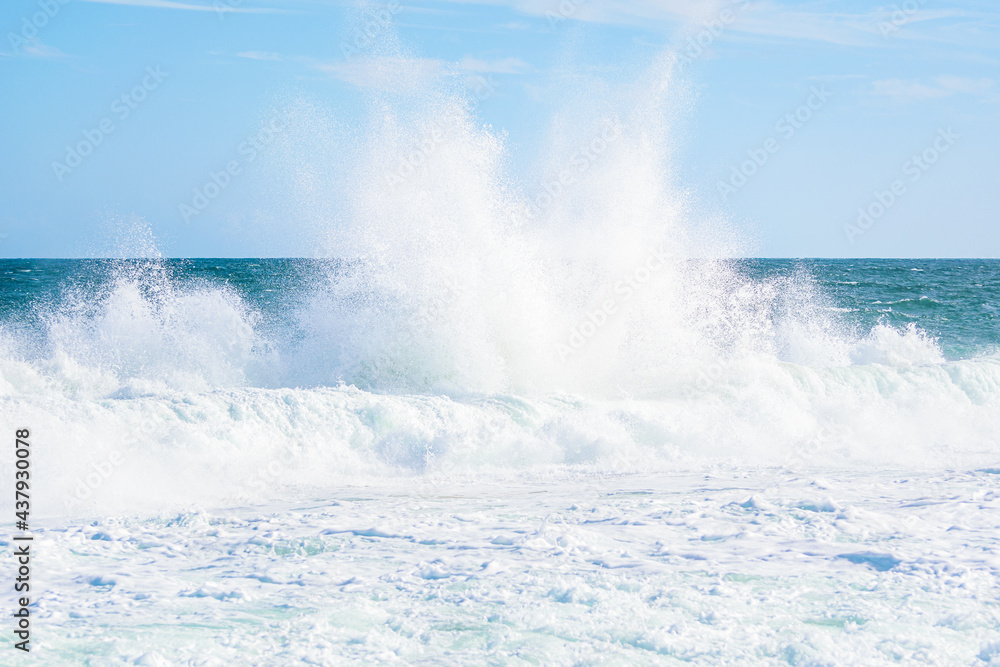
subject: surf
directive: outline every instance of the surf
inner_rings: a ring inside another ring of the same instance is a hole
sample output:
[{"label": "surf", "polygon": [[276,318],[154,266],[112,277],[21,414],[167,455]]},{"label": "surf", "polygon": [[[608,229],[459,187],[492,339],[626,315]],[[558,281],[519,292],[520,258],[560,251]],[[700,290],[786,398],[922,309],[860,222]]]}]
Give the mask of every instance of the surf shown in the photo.
[{"label": "surf", "polygon": [[[977,465],[995,457],[1000,421],[1000,360],[992,352],[951,360],[919,325],[854,327],[808,269],[755,278],[737,259],[749,246],[722,221],[700,218],[677,180],[675,120],[688,103],[686,85],[669,50],[631,79],[575,81],[549,122],[532,168],[516,171],[505,135],[481,122],[476,93],[458,70],[414,77],[404,89],[368,89],[369,121],[335,149],[303,154],[283,177],[309,196],[290,199],[289,216],[310,221],[317,258],[297,264],[293,281],[243,266],[202,268],[161,257],[156,241],[136,222],[140,242],[121,259],[87,267],[78,278],[5,317],[0,330],[0,391],[6,414],[31,423],[40,440],[51,443],[37,460],[64,495],[41,500],[47,514],[83,514],[204,504],[255,502],[311,492],[349,480],[464,476],[618,474],[639,470],[703,470],[718,466],[828,467]],[[297,105],[281,111],[290,129],[278,139],[292,146],[339,134],[316,109]],[[390,50],[367,64],[396,80],[418,71],[420,63]],[[87,478],[113,462],[120,474]],[[316,180],[315,174],[345,173],[344,179]]]}]

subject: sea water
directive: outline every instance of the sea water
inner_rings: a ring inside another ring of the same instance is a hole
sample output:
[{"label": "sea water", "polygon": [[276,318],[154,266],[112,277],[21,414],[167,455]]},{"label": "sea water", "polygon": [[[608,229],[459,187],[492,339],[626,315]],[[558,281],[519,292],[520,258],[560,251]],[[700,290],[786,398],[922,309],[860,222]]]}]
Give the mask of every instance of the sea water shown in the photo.
[{"label": "sea water", "polygon": [[[429,303],[426,315],[393,320],[396,302],[350,302],[337,285],[360,270],[347,262],[320,260],[141,260],[2,260],[2,398],[6,427],[32,429],[35,527],[35,656],[49,664],[273,664],[307,658],[318,664],[378,661],[437,664],[717,664],[721,660],[799,664],[964,663],[1000,657],[996,636],[997,435],[1000,425],[1000,358],[996,355],[1000,262],[983,260],[787,260],[683,261],[674,275],[726,271],[725,299],[685,304],[696,331],[656,357],[657,366],[608,359],[594,384],[571,373],[538,379],[494,366],[503,355],[485,327],[476,341],[435,345],[432,326],[456,301]],[[338,307],[379,314],[356,332],[337,315]],[[602,344],[598,331],[564,362]],[[739,304],[722,316],[702,312]]]},{"label": "sea water", "polygon": [[[964,664],[1000,662],[997,607],[1000,398],[1000,263],[988,260],[747,260],[743,241],[723,224],[697,216],[677,181],[670,121],[683,94],[666,56],[625,84],[596,83],[554,115],[532,177],[514,178],[504,137],[477,120],[474,100],[440,81],[372,93],[370,121],[337,151],[314,151],[343,132],[307,105],[281,110],[289,128],[272,155],[290,155],[295,193],[285,212],[313,242],[309,259],[167,259],[142,221],[132,222],[112,260],[0,260],[0,392],[4,433],[31,430],[33,658],[40,664],[597,664]],[[3,459],[0,493],[13,498],[13,454]],[[405,73],[406,59],[383,56],[380,71]]]}]

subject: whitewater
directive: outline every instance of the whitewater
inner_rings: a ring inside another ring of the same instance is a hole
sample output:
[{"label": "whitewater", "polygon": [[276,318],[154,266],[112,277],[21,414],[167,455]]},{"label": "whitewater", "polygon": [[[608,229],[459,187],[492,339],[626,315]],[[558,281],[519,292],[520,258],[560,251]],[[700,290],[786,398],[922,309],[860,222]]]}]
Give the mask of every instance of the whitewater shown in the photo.
[{"label": "whitewater", "polygon": [[[393,52],[373,59],[369,126],[344,129],[301,100],[277,111],[293,129],[281,137],[298,195],[289,210],[313,236],[316,257],[298,260],[167,260],[143,221],[126,221],[115,260],[3,260],[0,390],[5,433],[30,428],[33,450],[37,663],[42,664],[692,664],[1000,664],[996,579],[1000,412],[996,261],[734,261],[747,247],[723,220],[693,218],[690,196],[676,184],[672,124],[686,108],[686,89],[668,52],[626,82],[574,81],[527,175],[514,177],[505,136],[477,119],[477,100],[457,74],[427,79],[413,60]],[[12,498],[13,458],[5,457],[0,493]],[[319,137],[338,144],[339,151],[314,151]]]}]

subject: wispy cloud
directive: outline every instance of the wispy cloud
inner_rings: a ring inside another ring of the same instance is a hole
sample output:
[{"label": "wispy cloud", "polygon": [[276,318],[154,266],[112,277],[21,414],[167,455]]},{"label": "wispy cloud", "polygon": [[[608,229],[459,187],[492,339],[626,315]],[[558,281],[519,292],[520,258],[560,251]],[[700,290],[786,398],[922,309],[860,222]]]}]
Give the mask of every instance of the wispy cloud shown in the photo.
[{"label": "wispy cloud", "polygon": [[73,56],[62,51],[59,48],[45,44],[39,41],[37,37],[33,37],[24,41],[14,53],[0,53],[0,57],[7,58],[13,58],[22,57],[55,60],[68,58],[72,58]]},{"label": "wispy cloud", "polygon": [[521,21],[513,21],[496,25],[495,28],[506,30],[531,30],[532,26],[528,23]]},{"label": "wispy cloud", "polygon": [[72,57],[68,54],[62,52],[59,48],[41,43],[36,39],[32,39],[22,47],[23,52],[28,56],[46,59],[58,59]]},{"label": "wispy cloud", "polygon": [[266,61],[282,61],[283,57],[279,54],[274,52],[256,51],[244,51],[236,53],[237,57],[255,60]]},{"label": "wispy cloud", "polygon": [[976,15],[966,11],[951,9],[921,9],[911,12],[889,9],[874,12],[870,15],[873,21],[886,22],[895,27],[901,27],[913,24],[944,19],[971,18]]},{"label": "wispy cloud", "polygon": [[[739,34],[752,35],[768,40],[804,40],[851,46],[885,46],[887,41],[879,30],[880,23],[894,20],[894,11],[880,8],[865,12],[811,11],[774,0],[709,0],[702,2],[686,0],[511,0],[448,0],[457,4],[486,4],[507,6],[524,15],[558,21],[569,19],[574,21],[653,28],[658,29],[668,24],[706,25],[719,20],[724,9],[732,12],[736,19],[725,27],[729,37]],[[901,27],[919,23],[926,25],[919,33],[914,27],[907,31],[907,39],[930,39],[932,34],[942,41],[955,41],[955,32],[951,29],[932,30],[941,23],[949,24],[963,20],[981,26],[995,23],[1000,14],[946,9],[936,10],[922,9],[893,24]]]},{"label": "wispy cloud", "polygon": [[475,88],[483,78],[480,74],[491,74],[496,73],[513,74],[530,70],[531,66],[519,59],[513,57],[490,61],[478,59],[467,56],[456,64],[430,58],[359,58],[340,60],[325,60],[303,55],[284,55],[274,52],[250,50],[236,53],[236,57],[257,61],[289,63],[320,72],[333,78],[360,88],[368,88],[384,90],[412,90],[420,87],[430,80],[446,72],[455,73],[461,71],[477,73],[469,86]]},{"label": "wispy cloud", "polygon": [[466,56],[458,64],[461,69],[469,71],[484,73],[515,74],[523,72],[531,69],[530,65],[518,58],[514,57],[509,57],[504,59],[489,61],[474,58],[470,56]]},{"label": "wispy cloud", "polygon": [[976,79],[953,76],[939,76],[926,83],[920,80],[885,79],[872,82],[872,94],[887,97],[899,102],[911,102],[945,98],[960,94],[965,94],[983,98],[988,97],[993,92],[994,80],[986,78]]},{"label": "wispy cloud", "polygon": [[283,13],[284,10],[269,8],[251,8],[233,7],[221,2],[211,5],[194,4],[169,0],[83,0],[84,2],[164,9],[232,13]]},{"label": "wispy cloud", "polygon": [[[651,20],[708,20],[719,13],[721,8],[730,4],[727,0],[707,0],[703,2],[692,2],[688,0],[604,0],[598,3],[587,0],[449,0],[459,4],[475,4],[506,5],[525,15],[555,19],[566,18],[582,21],[598,23],[633,24]],[[518,28],[521,24],[512,24]]]},{"label": "wispy cloud", "polygon": [[391,58],[378,60],[358,59],[347,61],[325,62],[311,61],[312,68],[325,73],[337,79],[361,88],[373,88],[383,90],[410,90],[420,88],[430,79],[440,75],[444,66],[444,61],[427,58]]}]

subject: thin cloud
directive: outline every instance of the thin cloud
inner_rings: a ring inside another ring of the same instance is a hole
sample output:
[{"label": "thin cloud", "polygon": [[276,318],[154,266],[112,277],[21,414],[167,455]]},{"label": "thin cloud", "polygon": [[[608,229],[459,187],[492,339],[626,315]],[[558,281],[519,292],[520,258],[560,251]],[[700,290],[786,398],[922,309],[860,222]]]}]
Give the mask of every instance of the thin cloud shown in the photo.
[{"label": "thin cloud", "polygon": [[279,62],[283,60],[282,56],[280,54],[272,52],[256,51],[245,51],[236,53],[236,57],[262,61],[277,61]]},{"label": "thin cloud", "polygon": [[901,27],[912,24],[936,20],[958,18],[973,18],[975,14],[965,11],[950,9],[933,10],[929,9],[922,9],[909,13],[896,10],[883,10],[872,14],[872,18],[880,23],[888,23],[894,27]]},{"label": "thin cloud", "polygon": [[862,74],[829,74],[825,75],[818,75],[805,77],[807,80],[826,81],[855,80],[858,79],[864,79],[869,78]]},{"label": "thin cloud", "polygon": [[499,29],[508,30],[531,30],[533,27],[529,24],[525,22],[521,21],[514,21],[505,23],[494,26]]},{"label": "thin cloud", "polygon": [[172,0],[82,0],[85,2],[140,7],[167,9],[224,13],[284,13],[284,10],[269,8],[249,8],[233,7],[220,2],[212,6],[179,2]]},{"label": "thin cloud", "polygon": [[530,65],[516,57],[509,57],[504,59],[491,61],[481,60],[467,56],[459,62],[459,67],[464,70],[484,73],[517,74],[531,69]]},{"label": "thin cloud", "polygon": [[[769,0],[711,0],[707,2],[693,2],[689,0],[605,0],[599,3],[588,0],[448,0],[456,4],[502,5],[529,16],[545,19],[554,26],[569,20],[574,21],[648,28],[680,23],[694,29],[701,26],[724,23],[728,39],[740,33],[772,40],[796,40],[815,41],[848,46],[884,46],[889,43],[880,32],[879,24],[896,19],[898,28],[918,23],[924,24],[920,33],[911,28],[907,33],[908,39],[929,39],[932,33],[955,40],[945,25],[940,31],[933,29],[932,21],[963,19],[981,24],[998,19],[998,14],[971,13],[957,10],[920,10],[900,21],[891,10],[880,9],[863,13],[838,13],[805,11]],[[731,12],[732,20],[722,21],[724,11]]]},{"label": "thin cloud", "polygon": [[726,6],[732,4],[724,0],[709,0],[705,2],[692,2],[688,0],[606,0],[600,3],[587,0],[449,0],[456,3],[470,4],[506,5],[521,13],[558,22],[567,19],[598,23],[639,24],[653,20],[711,20]]},{"label": "thin cloud", "polygon": [[383,90],[419,89],[426,81],[440,75],[444,66],[443,61],[427,58],[392,58],[374,60],[366,59],[332,62],[312,62],[312,67],[337,79],[361,88],[371,88]]},{"label": "thin cloud", "polygon": [[960,94],[964,94],[980,97],[988,97],[993,90],[994,80],[986,78],[976,79],[952,76],[939,76],[926,83],[920,80],[885,79],[872,82],[872,95],[888,97],[899,102],[909,102],[948,98]]},{"label": "thin cloud", "polygon": [[53,60],[72,58],[73,56],[61,51],[59,48],[45,44],[39,41],[36,36],[25,41],[13,54],[0,53],[0,57],[8,58],[11,57],[23,57]]},{"label": "thin cloud", "polygon": [[442,60],[427,58],[360,58],[340,60],[324,60],[302,55],[286,55],[264,51],[245,51],[236,53],[236,57],[265,62],[288,62],[323,73],[333,78],[357,87],[384,90],[416,89],[447,71],[453,73],[457,70],[476,73],[469,87],[477,87],[483,78],[480,74],[507,73],[518,73],[530,69],[530,65],[516,58],[509,58],[493,61],[487,61],[467,57],[458,63],[448,63]]},{"label": "thin cloud", "polygon": [[937,83],[946,89],[951,90],[957,93],[962,93],[981,96],[989,94],[992,90],[994,85],[994,80],[987,78],[974,79],[962,77],[950,76],[941,76],[936,79]]},{"label": "thin cloud", "polygon": [[32,40],[22,48],[23,52],[28,55],[34,57],[48,59],[59,59],[72,57],[55,47],[44,44],[36,40]]}]

